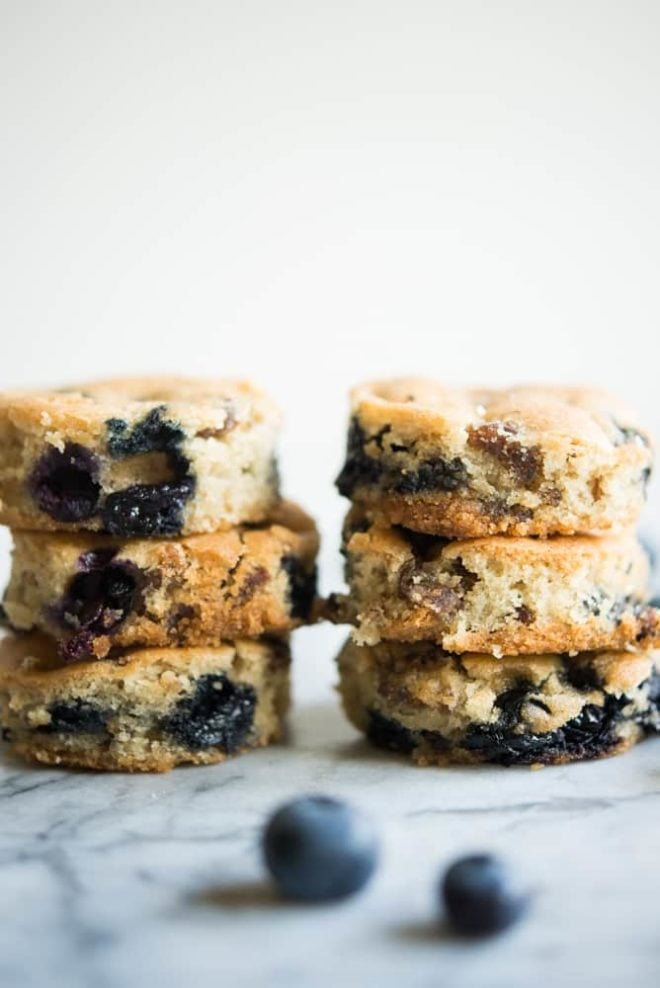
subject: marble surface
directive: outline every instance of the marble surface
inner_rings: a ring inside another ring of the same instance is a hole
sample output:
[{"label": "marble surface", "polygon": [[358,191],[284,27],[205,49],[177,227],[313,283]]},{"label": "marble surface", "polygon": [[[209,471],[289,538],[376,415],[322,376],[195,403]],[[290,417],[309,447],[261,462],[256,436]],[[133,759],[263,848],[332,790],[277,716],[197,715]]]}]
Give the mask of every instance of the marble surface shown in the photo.
[{"label": "marble surface", "polygon": [[[340,630],[320,627],[297,634],[296,706],[288,745],[258,752],[215,767],[182,769],[163,776],[135,777],[31,769],[2,755],[0,773],[0,984],[5,988],[144,988],[231,984],[245,986],[431,986],[516,988],[531,985],[656,986],[660,981],[657,891],[660,881],[660,740],[651,740],[626,755],[608,761],[537,771],[495,768],[423,770],[369,748],[344,721],[333,694],[332,654],[342,636]],[[340,906],[298,907],[277,902],[264,880],[257,843],[265,817],[276,804],[301,791],[322,791],[351,799],[376,817],[382,832],[383,858],[375,880],[362,895]],[[517,929],[494,941],[467,945],[450,938],[436,920],[435,890],[440,869],[458,853],[486,848],[506,854],[527,876],[537,893],[533,912]]]}]

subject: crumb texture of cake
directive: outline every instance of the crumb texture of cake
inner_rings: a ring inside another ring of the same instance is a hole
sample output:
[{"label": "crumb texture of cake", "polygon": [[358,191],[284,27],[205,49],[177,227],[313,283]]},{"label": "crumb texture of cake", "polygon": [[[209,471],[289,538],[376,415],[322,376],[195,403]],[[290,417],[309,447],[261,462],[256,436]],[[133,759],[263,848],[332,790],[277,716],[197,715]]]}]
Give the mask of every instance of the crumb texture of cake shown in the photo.
[{"label": "crumb texture of cake", "polygon": [[212,647],[126,650],[118,661],[82,662],[63,666],[51,641],[43,635],[5,636],[0,643],[0,714],[4,738],[16,754],[28,760],[52,765],[127,772],[161,772],[183,763],[208,764],[281,739],[289,698],[289,649],[285,640],[237,641]]},{"label": "crumb texture of cake", "polygon": [[456,538],[482,537],[495,534],[550,536],[623,530],[635,523],[643,504],[654,458],[649,438],[627,406],[615,396],[598,390],[545,386],[529,386],[498,390],[451,388],[429,380],[413,378],[366,383],[352,390],[351,418],[345,462],[337,481],[340,492],[387,522],[425,533]]},{"label": "crumb texture of cake", "polygon": [[316,560],[318,536],[313,520],[294,503],[284,502],[274,509],[268,522],[175,539],[120,539],[112,536],[76,533],[15,532],[12,570],[3,605],[9,627],[21,631],[40,630],[57,640],[63,662],[105,657],[112,648],[213,645],[225,640],[286,632],[310,620],[316,594]]},{"label": "crumb texture of cake", "polygon": [[507,656],[504,660],[477,654],[450,655],[432,644],[381,643],[375,646],[360,646],[349,640],[339,655],[340,691],[348,718],[377,746],[409,755],[420,765],[485,762],[507,766],[555,764],[599,758],[622,752],[648,734],[660,730],[660,653],[652,651],[587,653],[570,659],[559,655]]},{"label": "crumb texture of cake", "polygon": [[496,655],[547,652],[576,652],[660,646],[660,611],[647,603],[649,574],[648,558],[632,531],[606,537],[572,536],[539,539],[500,536],[451,541],[372,521],[358,508],[351,509],[344,527],[344,550],[349,594],[332,597],[328,611],[335,621],[354,623],[353,638],[360,644],[375,644],[381,640],[434,642],[450,652],[487,652]]},{"label": "crumb texture of cake", "polygon": [[214,531],[242,523],[263,521],[277,502],[279,487],[274,451],[280,424],[280,413],[266,393],[245,382],[166,377],[117,379],[43,392],[6,392],[0,395],[0,523],[19,529],[103,531],[117,537],[168,537]]}]

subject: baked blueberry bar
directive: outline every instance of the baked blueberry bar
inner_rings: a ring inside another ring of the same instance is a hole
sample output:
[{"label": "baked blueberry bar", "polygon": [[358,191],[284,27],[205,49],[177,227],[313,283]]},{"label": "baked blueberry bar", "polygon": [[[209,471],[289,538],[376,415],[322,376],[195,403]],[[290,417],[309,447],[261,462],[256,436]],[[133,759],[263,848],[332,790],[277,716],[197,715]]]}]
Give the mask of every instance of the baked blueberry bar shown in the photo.
[{"label": "baked blueberry bar", "polygon": [[560,387],[517,387],[504,390],[456,389],[425,379],[399,379],[362,384],[352,391],[352,414],[345,462],[337,482],[340,492],[390,522],[424,533],[466,538],[502,534],[523,536],[604,532],[633,525],[643,503],[653,460],[650,440],[628,408],[618,398],[599,391]]},{"label": "baked blueberry bar", "polygon": [[278,484],[274,453],[280,415],[268,396],[248,383],[225,380],[167,378],[119,379],[46,392],[10,392],[0,395],[0,523],[16,528],[38,530],[100,530],[119,537],[171,536],[212,531],[240,523],[264,520],[278,498]]},{"label": "baked blueberry bar", "polygon": [[105,657],[111,648],[142,646],[186,646],[216,644],[222,640],[286,632],[310,619],[315,593],[318,538],[313,520],[294,504],[284,501],[273,512],[271,521],[177,539],[135,539],[126,541],[110,536],[74,533],[14,532],[13,566],[3,603],[7,621],[14,630],[39,630],[57,638],[60,656],[66,661]]},{"label": "baked blueberry bar", "polygon": [[339,656],[340,689],[348,719],[377,746],[408,754],[421,765],[484,762],[505,765],[555,764],[603,757],[624,751],[647,734],[660,730],[660,652],[614,652],[586,653],[574,658],[558,655],[536,655],[500,658],[474,654],[451,656],[436,645],[384,643],[374,646],[359,646],[349,640]]},{"label": "baked blueberry bar", "polygon": [[229,756],[280,739],[288,701],[289,651],[284,641],[237,641],[212,647],[127,650],[119,661],[85,662],[62,666],[51,641],[40,635],[6,636],[0,642],[0,715],[4,738],[18,755],[30,760],[55,765],[114,771],[166,771],[181,763],[205,764],[221,761]]},{"label": "baked blueberry bar", "polygon": [[353,639],[362,644],[374,644],[381,640],[432,641],[453,652],[487,652],[496,655],[547,652],[576,652],[596,650],[619,650],[632,646],[660,646],[660,611],[648,604],[649,559],[632,531],[610,536],[567,536],[544,539],[498,536],[467,540],[446,540],[369,520],[358,507],[352,509],[345,524],[344,547],[349,594],[330,598],[328,612],[335,621],[355,624]]}]

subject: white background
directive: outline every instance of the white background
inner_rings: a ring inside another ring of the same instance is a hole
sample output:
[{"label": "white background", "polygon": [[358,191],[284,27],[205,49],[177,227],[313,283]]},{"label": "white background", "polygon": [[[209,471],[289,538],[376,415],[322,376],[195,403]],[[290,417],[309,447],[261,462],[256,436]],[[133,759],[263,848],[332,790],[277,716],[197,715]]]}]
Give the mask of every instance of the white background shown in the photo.
[{"label": "white background", "polygon": [[407,0],[184,2],[3,0],[1,30],[0,159],[2,386],[71,380],[117,372],[175,371],[252,376],[272,390],[287,411],[283,451],[287,488],[323,518],[333,539],[342,505],[330,486],[339,463],[349,385],[365,377],[420,371],[457,382],[582,381],[611,385],[636,400],[651,427],[660,432],[658,394],[660,301],[660,5],[653,2],[498,2]]},{"label": "white background", "polygon": [[[651,428],[660,433],[658,326],[660,322],[660,5],[653,0],[512,2],[422,0],[169,0],[0,0],[0,333],[0,386],[37,385],[111,374],[166,371],[253,377],[271,390],[287,413],[282,446],[285,487],[319,517],[324,531],[323,588],[338,588],[338,527],[343,505],[331,486],[341,458],[349,385],[366,377],[419,372],[456,382],[566,381],[609,385],[633,398]],[[657,984],[657,925],[654,911],[657,766],[652,742],[621,760],[540,772],[420,772],[359,747],[331,697],[332,653],[343,632],[323,625],[297,635],[295,744],[236,762],[230,799],[224,800],[225,767],[152,779],[63,775],[33,798],[9,765],[6,772],[25,795],[6,812],[4,856],[23,863],[3,873],[2,960],[27,985],[218,984],[218,966],[232,962],[249,984],[328,984],[527,986],[542,975],[568,985]],[[267,808],[302,787],[319,785],[367,804],[387,829],[390,849],[370,898],[333,914],[269,909],[212,909],[203,915],[184,894],[192,883],[259,871],[251,844]],[[437,943],[431,890],[440,863],[470,844],[506,850],[540,880],[539,911],[515,939],[480,949]],[[25,841],[37,833],[31,858]]]}]

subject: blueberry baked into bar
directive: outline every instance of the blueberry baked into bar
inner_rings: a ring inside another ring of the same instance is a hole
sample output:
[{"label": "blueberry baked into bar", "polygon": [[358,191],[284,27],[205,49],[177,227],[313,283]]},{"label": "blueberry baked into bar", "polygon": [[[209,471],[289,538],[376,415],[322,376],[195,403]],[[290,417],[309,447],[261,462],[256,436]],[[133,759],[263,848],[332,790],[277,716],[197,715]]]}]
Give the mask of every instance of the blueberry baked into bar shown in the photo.
[{"label": "blueberry baked into bar", "polygon": [[344,549],[350,593],[331,598],[330,616],[354,624],[353,639],[361,644],[374,644],[381,640],[432,641],[451,652],[487,652],[495,655],[546,652],[568,652],[660,646],[660,611],[647,603],[649,575],[648,557],[632,531],[603,537],[571,536],[538,539],[500,536],[452,541],[436,536],[424,535],[370,520],[358,507],[350,511],[344,528]]},{"label": "blueberry baked into bar", "polygon": [[381,643],[375,646],[360,646],[349,640],[339,656],[340,689],[347,716],[375,745],[409,755],[419,764],[492,763],[506,766],[555,764],[603,757],[624,751],[647,734],[660,730],[660,653],[600,652],[571,657],[556,655],[509,656],[501,659],[476,654],[450,655],[434,644]]},{"label": "blueberry baked into bar", "polygon": [[205,645],[223,640],[286,632],[309,620],[315,596],[318,537],[314,521],[292,502],[282,502],[265,522],[176,539],[121,539],[115,536],[75,533],[14,532],[13,565],[3,604],[8,624],[16,630],[41,630],[58,641],[60,657],[66,661],[105,657],[112,648]]},{"label": "blueberry baked into bar", "polygon": [[345,463],[337,481],[339,491],[389,523],[425,533],[460,538],[505,534],[518,536],[587,533],[620,530],[633,524],[643,503],[652,463],[650,440],[626,405],[614,396],[596,390],[556,387],[517,387],[503,390],[451,388],[429,380],[412,378],[366,383],[352,390],[351,419]]},{"label": "blueberry baked into bar", "polygon": [[105,770],[162,772],[184,763],[204,764],[222,761],[228,756],[278,740],[282,736],[283,720],[289,703],[289,650],[284,640],[238,641],[211,647],[126,650],[119,660],[62,665],[52,642],[43,635],[6,636],[0,643],[0,714],[4,736],[16,753],[26,759],[47,764]]},{"label": "blueberry baked into bar", "polygon": [[268,396],[247,382],[166,378],[120,379],[46,392],[6,392],[0,396],[0,523],[16,528],[38,530],[97,530],[119,537],[165,537],[207,532],[241,523],[263,521],[279,497],[274,452],[281,417]]}]

